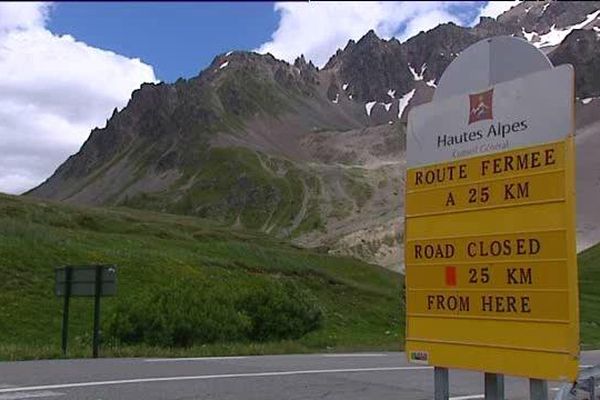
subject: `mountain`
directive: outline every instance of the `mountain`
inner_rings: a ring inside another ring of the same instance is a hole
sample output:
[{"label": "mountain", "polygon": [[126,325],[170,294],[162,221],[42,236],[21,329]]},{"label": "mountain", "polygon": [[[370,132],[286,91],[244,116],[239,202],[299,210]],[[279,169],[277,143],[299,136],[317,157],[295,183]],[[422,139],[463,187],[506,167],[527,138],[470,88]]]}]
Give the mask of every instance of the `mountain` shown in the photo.
[{"label": "mountain", "polygon": [[600,241],[600,217],[593,206],[600,197],[598,162],[594,156],[600,147],[599,102],[592,99],[600,94],[598,52],[600,2],[522,2],[497,18],[482,18],[476,26],[467,29],[448,22],[404,41],[380,39],[372,30],[335,53],[321,70],[300,56],[292,65],[271,56],[237,51],[217,56],[209,66],[196,77],[171,84],[145,84],[134,92],[126,108],[115,111],[104,128],[94,129],[78,153],[68,158],[49,179],[26,195],[80,204],[122,206],[209,218],[234,229],[240,227],[261,231],[304,247],[321,248],[333,254],[349,255],[394,269],[401,268],[403,231],[402,225],[405,130],[407,113],[413,106],[430,101],[443,71],[466,47],[486,37],[502,34],[524,38],[548,54],[554,64],[573,63],[577,75],[579,159],[586,162],[578,168],[580,239],[582,247]]}]

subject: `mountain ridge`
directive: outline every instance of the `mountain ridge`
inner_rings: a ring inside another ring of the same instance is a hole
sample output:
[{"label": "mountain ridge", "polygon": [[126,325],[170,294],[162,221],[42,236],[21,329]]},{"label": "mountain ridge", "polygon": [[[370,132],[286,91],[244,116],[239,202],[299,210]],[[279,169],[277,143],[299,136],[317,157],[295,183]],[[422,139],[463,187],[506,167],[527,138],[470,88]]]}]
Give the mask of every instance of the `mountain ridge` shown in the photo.
[{"label": "mountain ridge", "polygon": [[[145,84],[133,93],[127,107],[114,112],[104,128],[95,128],[78,153],[68,158],[49,179],[26,194],[78,204],[124,206],[210,218],[233,228],[241,226],[284,238],[304,247],[322,247],[335,254],[349,255],[397,270],[401,265],[403,233],[402,223],[405,131],[406,116],[411,107],[430,101],[442,72],[462,50],[481,39],[498,34],[513,34],[543,48],[555,64],[573,63],[577,76],[577,95],[583,99],[600,94],[600,83],[596,79],[598,55],[596,17],[588,22],[589,15],[600,10],[600,1],[568,7],[552,2],[522,2],[496,19],[482,18],[476,26],[467,29],[448,22],[400,43],[397,39],[381,40],[372,29],[357,41],[349,40],[344,48],[338,50],[320,70],[300,55],[292,65],[269,54],[236,51],[219,55],[198,76],[168,84]],[[577,105],[590,116],[598,103]],[[558,44],[548,40],[549,36],[565,36]],[[597,120],[587,117],[586,127]],[[568,28],[586,22],[582,29]]]}]

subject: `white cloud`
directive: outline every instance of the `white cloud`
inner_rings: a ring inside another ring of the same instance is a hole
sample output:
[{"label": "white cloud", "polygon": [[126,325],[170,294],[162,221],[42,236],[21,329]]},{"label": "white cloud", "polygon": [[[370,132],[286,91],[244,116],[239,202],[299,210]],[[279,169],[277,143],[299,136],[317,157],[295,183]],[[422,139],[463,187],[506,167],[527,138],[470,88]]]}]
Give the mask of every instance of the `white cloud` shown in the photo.
[{"label": "white cloud", "polygon": [[[521,1],[518,0],[514,1],[489,1],[482,9],[479,16],[484,16],[493,18],[497,18],[501,14],[507,11],[514,6],[515,6]],[[477,21],[480,19],[478,18],[475,20]]]},{"label": "white cloud", "polygon": [[453,15],[450,10],[458,6],[461,2],[430,2],[408,1],[390,2],[380,1],[378,2],[333,2],[275,3],[275,10],[280,13],[280,22],[270,41],[264,43],[257,51],[261,53],[271,53],[275,56],[290,62],[302,53],[320,67],[324,65],[332,54],[339,48],[344,47],[349,39],[359,40],[369,29],[374,29],[379,36],[387,39],[394,36],[402,40],[406,39],[419,32],[428,30],[443,22],[466,22]]},{"label": "white cloud", "polygon": [[0,5],[0,31],[7,31],[15,29],[26,29],[43,26],[48,17],[49,12],[51,7],[51,3],[37,2],[7,2]]},{"label": "white cloud", "polygon": [[132,91],[140,86],[142,82],[156,81],[153,68],[137,59],[132,59],[107,51],[92,47],[68,35],[56,36],[44,27],[51,6],[45,3],[0,3],[0,192],[20,193],[42,182],[70,155],[76,152],[94,127],[103,126],[115,107],[123,107],[129,99]]},{"label": "white cloud", "polygon": [[402,40],[407,39],[423,31],[427,31],[434,28],[441,23],[449,22],[453,22],[457,24],[461,22],[458,17],[442,9],[437,9],[417,15],[407,23],[405,30],[403,32],[401,38]]}]

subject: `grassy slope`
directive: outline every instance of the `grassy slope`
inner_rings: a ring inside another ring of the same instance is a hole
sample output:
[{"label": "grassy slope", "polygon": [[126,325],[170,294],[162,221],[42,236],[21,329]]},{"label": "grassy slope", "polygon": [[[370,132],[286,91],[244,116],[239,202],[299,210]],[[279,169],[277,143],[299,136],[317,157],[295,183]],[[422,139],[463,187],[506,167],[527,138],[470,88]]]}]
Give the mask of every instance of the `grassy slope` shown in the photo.
[{"label": "grassy slope", "polygon": [[[255,151],[242,148],[213,148],[205,154],[199,154],[196,162],[185,168],[182,176],[169,190],[151,194],[140,193],[126,200],[122,205],[133,208],[151,210],[164,210],[171,213],[206,217],[230,226],[237,224],[249,229],[258,230],[266,226],[274,226],[278,228],[288,228],[300,210],[303,193],[302,179],[310,178],[288,161],[278,160],[287,172],[280,176],[264,167]],[[146,170],[146,166],[142,163],[141,169]]]},{"label": "grassy slope", "polygon": [[[220,228],[207,220],[123,209],[85,209],[0,195],[0,359],[58,357],[59,353],[61,302],[53,296],[53,268],[63,264],[105,262],[119,265],[119,297],[103,299],[103,315],[107,317],[119,299],[182,277],[193,283],[209,280],[223,280],[234,289],[258,279],[273,279],[284,276],[295,280],[318,297],[325,310],[325,324],[323,328],[296,341],[272,343],[224,343],[185,349],[164,349],[137,347],[103,348],[103,355],[194,355],[294,352],[369,349],[401,349],[404,329],[400,298],[401,276],[351,259],[337,258],[293,248],[265,236]],[[600,348],[600,244],[579,256],[580,282],[581,336],[584,348]],[[72,308],[70,347],[72,356],[89,356],[92,299],[75,299]]]},{"label": "grassy slope", "polygon": [[600,348],[600,243],[581,253],[578,260],[579,265],[580,297],[580,322],[581,336],[583,344],[582,348],[586,349],[595,348]]},{"label": "grassy slope", "polygon": [[[53,295],[54,267],[66,264],[113,263],[119,266],[118,298],[103,299],[103,316],[109,316],[117,301],[141,290],[147,290],[175,279],[185,278],[191,284],[213,280],[224,281],[234,289],[260,279],[294,279],[317,296],[326,314],[324,327],[296,341],[257,344],[249,343],[214,344],[185,350],[136,347],[104,348],[103,355],[230,354],[234,353],[293,352],[356,349],[400,349],[404,332],[400,299],[401,277],[385,270],[351,259],[337,258],[294,248],[266,236],[222,229],[213,223],[195,218],[123,209],[89,209],[0,195],[0,359],[59,357],[62,302]],[[88,356],[92,321],[92,299],[74,299],[71,310],[70,343],[72,356]]]}]

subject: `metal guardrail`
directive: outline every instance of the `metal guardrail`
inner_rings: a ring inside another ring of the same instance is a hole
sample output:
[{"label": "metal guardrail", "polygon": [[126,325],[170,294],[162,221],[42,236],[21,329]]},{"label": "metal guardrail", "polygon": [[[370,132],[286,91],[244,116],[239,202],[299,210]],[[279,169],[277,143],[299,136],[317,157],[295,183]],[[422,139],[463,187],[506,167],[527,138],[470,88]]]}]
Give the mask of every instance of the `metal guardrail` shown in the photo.
[{"label": "metal guardrail", "polygon": [[566,384],[561,387],[553,400],[596,400],[600,399],[600,389],[598,386],[600,383],[600,365],[598,365],[593,367],[587,368],[581,371],[577,381],[572,384]]}]

